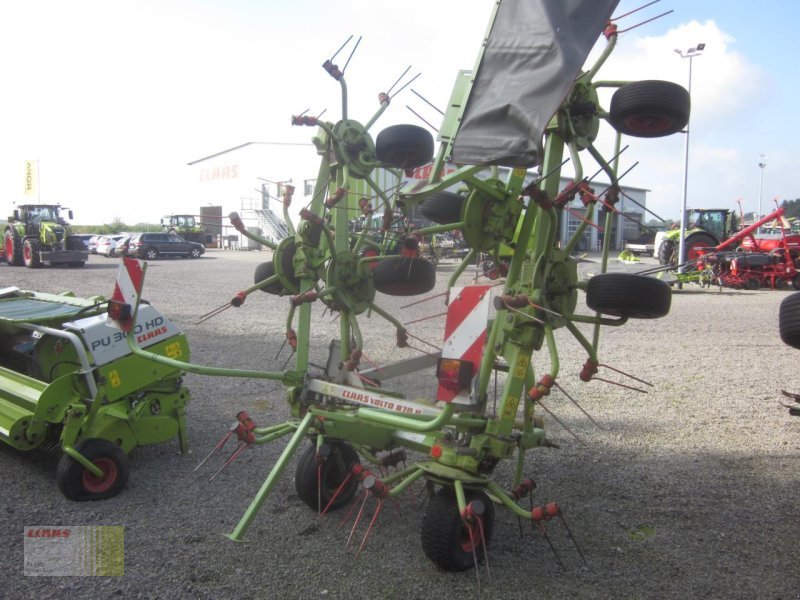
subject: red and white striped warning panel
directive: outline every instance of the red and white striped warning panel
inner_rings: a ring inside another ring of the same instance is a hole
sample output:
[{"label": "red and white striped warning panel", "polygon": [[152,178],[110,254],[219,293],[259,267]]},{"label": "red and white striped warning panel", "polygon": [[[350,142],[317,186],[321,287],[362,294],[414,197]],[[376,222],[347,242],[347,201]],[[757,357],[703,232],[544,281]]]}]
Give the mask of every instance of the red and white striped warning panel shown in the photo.
[{"label": "red and white striped warning panel", "polygon": [[124,257],[120,266],[111,300],[130,305],[132,310],[137,302],[142,290],[144,275],[143,261],[131,258]]},{"label": "red and white striped warning panel", "polygon": [[[491,304],[491,290],[493,286],[485,285],[479,286],[453,287],[450,292],[451,300],[449,304],[445,326],[445,339],[442,351],[442,359],[456,359],[471,362],[473,366],[473,375],[477,374],[484,351],[486,342],[488,317]],[[454,390],[439,384],[436,400],[448,402],[468,401],[470,389]]]}]

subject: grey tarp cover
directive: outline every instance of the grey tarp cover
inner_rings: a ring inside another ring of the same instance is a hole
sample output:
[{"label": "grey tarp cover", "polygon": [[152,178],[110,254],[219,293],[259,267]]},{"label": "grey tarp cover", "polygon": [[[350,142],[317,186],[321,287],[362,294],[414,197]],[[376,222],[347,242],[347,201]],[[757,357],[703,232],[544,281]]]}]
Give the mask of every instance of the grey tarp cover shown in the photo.
[{"label": "grey tarp cover", "polygon": [[453,161],[458,164],[495,165],[514,167],[533,167],[541,162],[541,143],[545,127],[566,96],[593,46],[605,27],[619,0],[502,0],[488,38],[484,54],[477,68],[476,76],[453,147]]}]

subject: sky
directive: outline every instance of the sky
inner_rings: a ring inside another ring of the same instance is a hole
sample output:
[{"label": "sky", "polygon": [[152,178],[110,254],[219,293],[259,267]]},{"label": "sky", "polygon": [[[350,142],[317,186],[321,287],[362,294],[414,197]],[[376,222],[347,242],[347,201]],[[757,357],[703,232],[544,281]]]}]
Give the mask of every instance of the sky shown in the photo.
[{"label": "sky", "polygon": [[[413,89],[437,107],[445,106],[458,70],[472,68],[488,22],[493,0],[338,0],[29,0],[0,3],[0,73],[5,84],[0,109],[0,195],[9,214],[15,202],[24,202],[24,160],[38,160],[40,201],[72,207],[77,224],[157,222],[164,213],[198,211],[186,163],[247,141],[308,143],[314,130],[290,126],[290,116],[304,111],[334,121],[341,117],[340,88],[320,67],[351,35],[356,36],[334,60],[343,67],[358,36],[363,36],[346,69],[349,117],[364,122],[376,112],[378,92],[386,91],[411,64],[404,81],[420,72],[419,78],[397,97],[376,127],[405,122],[423,124],[406,108],[407,104],[436,126],[440,117],[409,89]],[[800,3],[790,0],[742,3],[719,0],[663,0],[617,22],[621,31],[669,10],[670,14],[621,34],[616,48],[597,79],[618,80],[665,79],[687,86],[691,61],[692,85],[687,206],[735,208],[739,198],[746,212],[771,209],[773,200],[800,198],[800,155],[795,150],[795,105],[800,95],[800,80],[794,73],[798,50],[795,27],[800,21]],[[648,189],[648,208],[665,219],[678,218],[683,197],[684,133],[665,138],[624,140],[631,145],[623,156],[622,169],[640,161],[622,183]],[[706,43],[705,52],[690,61],[674,52]],[[609,156],[613,136],[606,125],[596,143]],[[623,0],[613,14],[621,15],[646,3]],[[308,171],[314,173],[316,157],[309,148]]]}]

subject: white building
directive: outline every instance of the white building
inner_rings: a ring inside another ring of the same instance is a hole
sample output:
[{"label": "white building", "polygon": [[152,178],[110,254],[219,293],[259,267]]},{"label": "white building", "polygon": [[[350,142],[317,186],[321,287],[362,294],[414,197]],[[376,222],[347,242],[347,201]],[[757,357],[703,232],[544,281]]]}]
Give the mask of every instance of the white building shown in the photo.
[{"label": "white building", "polygon": [[[319,158],[312,143],[248,142],[190,162],[192,195],[198,207],[198,214],[215,242],[232,247],[253,248],[252,243],[232,229],[228,215],[233,212],[239,213],[246,227],[267,238],[280,237],[274,221],[283,222],[283,185],[290,184],[296,188],[289,212],[290,217],[296,225],[300,210],[310,203],[319,167]],[[645,222],[646,189],[623,186],[612,224],[612,249],[621,250],[625,242],[638,238],[641,234],[640,224]],[[599,202],[595,210],[594,222],[597,227],[587,227],[584,243],[578,245],[577,250],[597,249],[603,241],[606,210]],[[562,211],[559,239],[566,241],[582,221],[576,214],[584,215],[584,206],[577,196],[568,206],[571,211]],[[384,173],[374,172],[373,177],[384,189],[395,185],[393,178]],[[595,181],[590,184],[597,194],[609,187],[607,183]],[[560,190],[564,190],[572,180],[562,176]],[[426,177],[423,166],[410,179]]]}]

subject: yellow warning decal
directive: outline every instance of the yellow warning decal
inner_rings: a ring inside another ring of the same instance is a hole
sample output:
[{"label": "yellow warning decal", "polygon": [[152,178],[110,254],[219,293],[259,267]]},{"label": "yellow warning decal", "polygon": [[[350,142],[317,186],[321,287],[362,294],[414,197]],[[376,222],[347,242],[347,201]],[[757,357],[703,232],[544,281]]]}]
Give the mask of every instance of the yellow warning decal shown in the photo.
[{"label": "yellow warning decal", "polygon": [[527,172],[527,170],[523,168],[514,168],[512,171],[513,176],[516,177],[520,178],[524,178]]},{"label": "yellow warning decal", "polygon": [[527,369],[530,359],[527,355],[521,355],[516,358],[516,363],[513,370],[513,375],[515,378],[524,379],[527,374]]},{"label": "yellow warning decal", "polygon": [[110,371],[108,376],[110,384],[114,388],[118,388],[121,384],[121,379],[117,370]]},{"label": "yellow warning decal", "polygon": [[168,358],[176,359],[182,356],[182,350],[180,342],[175,342],[168,344],[165,348],[165,353]]}]

